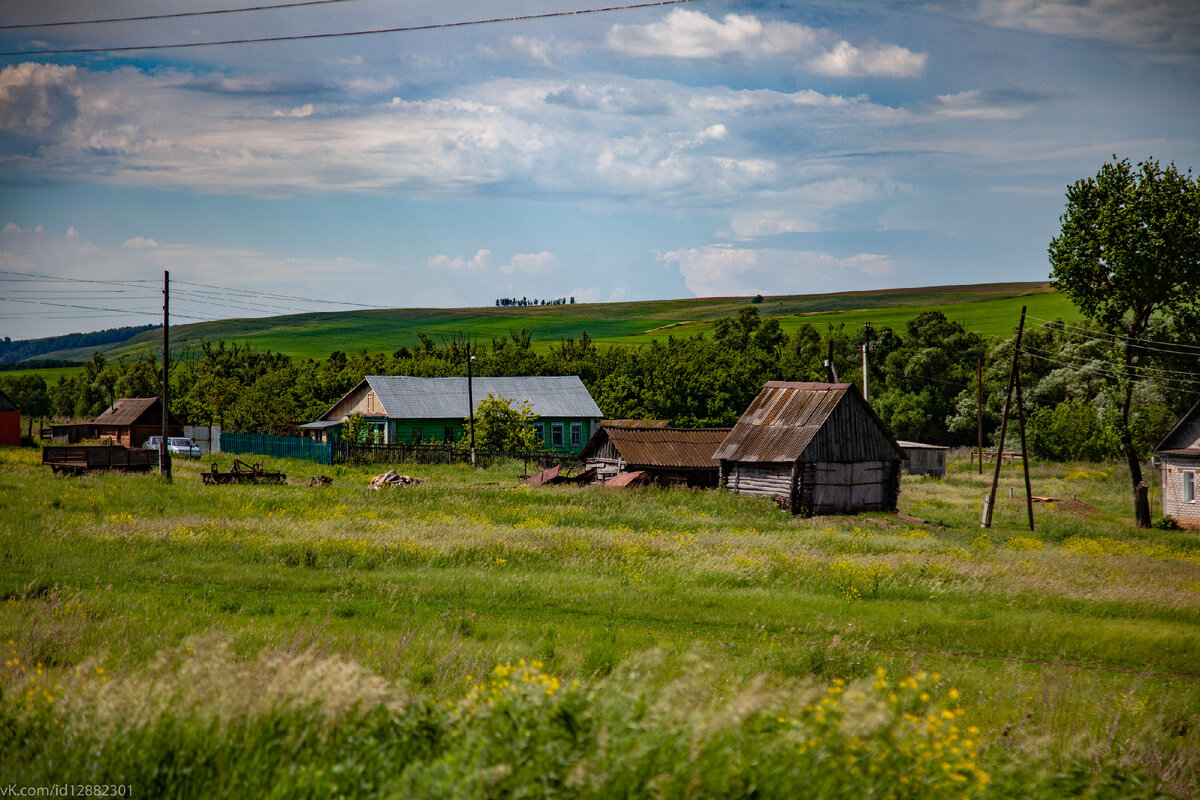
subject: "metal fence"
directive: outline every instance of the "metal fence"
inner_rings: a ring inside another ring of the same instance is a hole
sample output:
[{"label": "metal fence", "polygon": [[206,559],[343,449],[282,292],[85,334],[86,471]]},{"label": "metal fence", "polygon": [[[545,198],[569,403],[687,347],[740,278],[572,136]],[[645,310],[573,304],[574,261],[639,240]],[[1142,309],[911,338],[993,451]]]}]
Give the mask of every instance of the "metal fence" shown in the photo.
[{"label": "metal fence", "polygon": [[329,465],[334,463],[334,446],[326,442],[321,442],[301,437],[274,436],[263,434],[222,432],[220,442],[222,451],[226,453],[263,455],[267,456],[308,460],[321,464]]},{"label": "metal fence", "polygon": [[[226,453],[263,455],[307,460],[322,464],[387,464],[403,462],[425,464],[470,464],[470,449],[456,445],[435,444],[425,445],[399,443],[395,444],[327,443],[305,438],[223,432],[221,436],[221,450]],[[567,466],[578,466],[581,458],[575,453],[499,451],[476,449],[476,463],[485,467],[500,460],[518,460],[541,469],[558,463]]]}]

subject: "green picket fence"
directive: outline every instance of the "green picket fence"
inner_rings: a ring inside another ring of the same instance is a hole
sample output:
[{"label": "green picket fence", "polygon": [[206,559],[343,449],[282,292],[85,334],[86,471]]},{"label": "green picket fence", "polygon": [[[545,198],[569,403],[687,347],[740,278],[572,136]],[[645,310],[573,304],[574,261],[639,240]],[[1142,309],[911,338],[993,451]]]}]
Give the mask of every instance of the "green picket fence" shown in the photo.
[{"label": "green picket fence", "polygon": [[264,434],[222,432],[221,437],[221,450],[226,453],[262,455],[276,457],[302,459],[328,465],[333,464],[333,446],[329,443],[298,437],[275,436]]}]

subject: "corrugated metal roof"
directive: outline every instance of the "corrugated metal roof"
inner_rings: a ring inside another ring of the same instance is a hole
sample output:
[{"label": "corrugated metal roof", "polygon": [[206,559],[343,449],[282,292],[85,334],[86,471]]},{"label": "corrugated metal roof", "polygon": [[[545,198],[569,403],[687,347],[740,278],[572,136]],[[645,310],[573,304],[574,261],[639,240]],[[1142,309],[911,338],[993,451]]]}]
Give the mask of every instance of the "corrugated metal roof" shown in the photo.
[{"label": "corrugated metal roof", "polygon": [[910,441],[901,440],[897,440],[897,444],[903,449],[915,449],[938,450],[948,450],[948,447]]},{"label": "corrugated metal roof", "polygon": [[339,426],[343,424],[343,420],[322,420],[303,424],[297,426],[301,429],[319,430]]},{"label": "corrugated metal roof", "polygon": [[121,398],[94,420],[92,424],[103,425],[129,425],[134,423],[158,401],[157,396],[147,398]]},{"label": "corrugated metal roof", "polygon": [[680,468],[699,469],[717,468],[720,464],[713,458],[713,453],[732,429],[728,428],[689,429],[679,428],[645,428],[621,427],[605,424],[597,433],[583,453],[585,460],[589,451],[602,446],[605,436],[612,443],[625,463],[632,467]]},{"label": "corrugated metal roof", "polygon": [[601,424],[606,427],[631,428],[666,428],[670,427],[670,420],[620,419],[604,420]]},{"label": "corrugated metal roof", "polygon": [[[366,380],[381,403],[387,416],[394,419],[429,419],[464,418],[468,416],[468,389],[466,377],[427,378],[403,376],[366,376]],[[477,377],[472,379],[472,391],[476,405],[490,393],[520,403],[530,401],[535,416],[544,417],[603,418],[602,413],[578,376],[520,376],[516,377]]]},{"label": "corrugated metal roof", "polygon": [[623,488],[648,483],[650,478],[645,471],[621,472],[603,484],[604,488]]},{"label": "corrugated metal roof", "polygon": [[[877,457],[898,458],[902,455],[890,433],[862,398],[852,391],[852,384],[808,383],[772,381],[767,383],[714,454],[715,459],[745,462],[783,463],[799,460],[820,435],[826,460],[869,460],[863,451],[873,451]],[[836,436],[821,433],[844,402],[848,404],[838,413],[839,429]]]}]

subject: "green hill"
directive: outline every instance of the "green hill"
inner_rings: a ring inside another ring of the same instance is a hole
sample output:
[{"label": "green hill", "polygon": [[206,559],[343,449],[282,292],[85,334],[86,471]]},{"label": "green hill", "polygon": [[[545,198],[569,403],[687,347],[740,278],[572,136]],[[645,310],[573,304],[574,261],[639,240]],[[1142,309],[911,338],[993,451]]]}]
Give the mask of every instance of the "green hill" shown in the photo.
[{"label": "green hill", "polygon": [[[196,347],[204,340],[224,340],[301,357],[325,358],[332,350],[386,352],[417,344],[419,331],[439,342],[462,332],[481,342],[508,335],[510,330],[530,330],[536,350],[544,350],[565,337],[578,337],[584,330],[599,344],[639,346],[669,336],[689,336],[709,329],[714,318],[730,315],[751,301],[745,297],[731,297],[527,307],[436,309],[402,309],[320,313],[228,320],[171,326],[172,350]],[[777,317],[786,332],[806,322],[817,325],[844,324],[850,330],[869,320],[874,326],[902,329],[906,321],[926,310],[939,310],[968,328],[989,335],[1010,336],[1024,303],[1036,317],[1074,319],[1079,312],[1046,282],[952,286],[767,297],[757,306],[763,316]],[[79,348],[44,354],[45,358],[85,360],[97,349],[108,357],[129,357],[161,349],[161,333],[155,328],[120,343],[94,348]]]}]

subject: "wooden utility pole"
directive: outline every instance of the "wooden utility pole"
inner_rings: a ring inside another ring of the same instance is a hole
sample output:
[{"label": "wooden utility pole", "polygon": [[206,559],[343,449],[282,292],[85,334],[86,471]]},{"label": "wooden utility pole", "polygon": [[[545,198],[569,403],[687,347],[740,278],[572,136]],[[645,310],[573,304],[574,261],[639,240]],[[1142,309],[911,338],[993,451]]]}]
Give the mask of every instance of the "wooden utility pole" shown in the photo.
[{"label": "wooden utility pole", "polygon": [[164,270],[163,285],[163,351],[162,355],[161,424],[161,433],[159,445],[159,465],[160,475],[170,480],[172,476],[170,453],[168,447],[168,417],[169,381],[169,271]]},{"label": "wooden utility pole", "polygon": [[473,378],[472,367],[472,363],[474,359],[470,352],[470,344],[468,339],[467,346],[468,383],[469,424],[470,454],[471,466],[476,467],[476,455],[474,431],[474,418],[473,389],[472,384]]},{"label": "wooden utility pole", "polygon": [[1008,418],[1018,366],[1018,360],[1023,329],[1027,308],[1023,305],[1018,329],[1014,345],[1013,359],[1010,372],[996,455],[996,464],[992,483],[989,495],[985,499],[981,522],[981,527],[990,528],[992,520],[995,500],[1002,460]]},{"label": "wooden utility pole", "polygon": [[977,361],[977,384],[978,388],[977,405],[977,428],[978,450],[978,474],[982,476],[983,452],[982,417],[982,358]]},{"label": "wooden utility pole", "polygon": [[827,356],[824,363],[827,373],[827,378],[830,383],[838,383],[838,378],[833,356],[833,343],[831,339],[828,342]]},{"label": "wooden utility pole", "polygon": [[1021,382],[1019,368],[1016,374],[1016,386],[1018,417],[1024,472],[1029,529],[1034,532],[1034,524],[1031,489],[1028,461],[1028,454],[1026,448],[1025,425]]},{"label": "wooden utility pole", "polygon": [[874,349],[870,341],[871,331],[871,325],[869,321],[864,324],[865,337],[861,347],[862,355],[862,368],[863,398],[869,404],[870,400],[868,371],[869,367],[869,351]]}]

